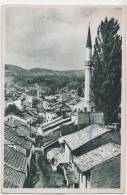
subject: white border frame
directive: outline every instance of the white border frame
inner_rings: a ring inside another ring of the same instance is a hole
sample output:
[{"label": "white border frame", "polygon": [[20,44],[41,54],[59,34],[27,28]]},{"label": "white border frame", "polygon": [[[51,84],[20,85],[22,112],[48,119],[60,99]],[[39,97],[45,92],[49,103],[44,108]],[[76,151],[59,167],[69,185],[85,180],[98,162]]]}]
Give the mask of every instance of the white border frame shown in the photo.
[{"label": "white border frame", "polygon": [[[122,122],[121,129],[123,132],[121,138],[121,188],[119,189],[92,189],[83,191],[80,189],[65,189],[67,190],[61,189],[54,189],[48,188],[50,189],[42,188],[2,188],[1,186],[2,192],[3,193],[29,193],[33,194],[38,193],[38,194],[43,193],[58,193],[58,194],[62,193],[66,193],[70,194],[75,193],[106,193],[123,193],[125,189],[125,183],[124,179],[125,175],[125,144],[126,146],[125,138],[126,118],[126,97],[126,67],[125,68],[126,60],[126,53],[125,55],[126,43],[125,38],[127,34],[126,33],[125,23],[126,11],[126,1],[116,0],[106,0],[108,1],[100,0],[96,1],[92,0],[87,1],[87,0],[82,1],[82,0],[72,0],[67,1],[67,0],[62,1],[58,0],[49,0],[37,1],[33,0],[27,1],[23,0],[21,1],[15,0],[11,1],[7,0],[3,0],[1,4],[1,6],[8,5],[20,5],[29,6],[34,5],[32,6],[39,5],[60,5],[58,6],[67,5],[76,5],[97,6],[104,6],[102,5],[109,6],[121,6],[122,8],[122,35],[123,39],[122,46]],[[0,99],[0,104],[1,108],[4,106],[4,61],[3,63],[4,55],[4,51],[3,53],[4,47],[4,30],[3,28],[0,35],[1,39],[1,54],[0,58],[2,66],[0,66],[1,79],[0,94],[1,94]],[[3,147],[4,140],[2,139],[4,135],[3,130],[4,109],[1,109],[0,110],[0,115],[1,121],[0,119],[1,133],[1,144],[2,142],[1,148],[3,148]],[[1,14],[1,28],[2,26],[3,14]],[[3,149],[2,150],[2,161],[0,162],[3,162]],[[3,169],[3,163],[1,163],[2,165],[2,171]],[[0,11],[2,11],[2,9],[0,6]],[[3,175],[2,173],[2,177],[3,179]]]}]

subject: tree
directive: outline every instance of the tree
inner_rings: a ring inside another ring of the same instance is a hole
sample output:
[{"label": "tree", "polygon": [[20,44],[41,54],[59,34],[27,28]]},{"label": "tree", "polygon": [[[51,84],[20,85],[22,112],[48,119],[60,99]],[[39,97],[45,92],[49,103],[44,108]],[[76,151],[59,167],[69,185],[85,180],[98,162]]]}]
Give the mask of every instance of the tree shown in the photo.
[{"label": "tree", "polygon": [[40,102],[40,100],[36,98],[33,98],[32,101],[32,106],[33,108],[37,108],[37,106]]},{"label": "tree", "polygon": [[67,86],[70,90],[73,89],[77,89],[80,85],[81,84],[77,81],[71,81],[73,82],[69,82]]},{"label": "tree", "polygon": [[121,51],[122,39],[120,35],[118,35],[119,26],[118,21],[113,18],[108,19],[107,16],[104,21],[102,21],[98,28],[97,32],[97,36],[95,40],[94,50],[93,57],[93,71],[92,82],[92,86],[91,86],[93,91],[95,104],[96,106],[96,111],[100,111],[104,112],[105,118],[105,122],[108,123],[117,122],[119,119],[118,115],[119,113],[120,104],[121,100]]},{"label": "tree", "polygon": [[14,114],[20,116],[22,115],[22,113],[15,104],[10,104],[5,110],[5,115]]}]

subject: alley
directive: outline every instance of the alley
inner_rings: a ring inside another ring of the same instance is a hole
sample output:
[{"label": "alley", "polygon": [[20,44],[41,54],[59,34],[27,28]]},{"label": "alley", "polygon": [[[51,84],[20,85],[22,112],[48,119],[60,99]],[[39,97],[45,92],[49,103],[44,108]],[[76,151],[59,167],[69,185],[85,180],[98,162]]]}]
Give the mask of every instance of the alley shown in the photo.
[{"label": "alley", "polygon": [[64,187],[64,177],[62,173],[57,171],[53,171],[51,167],[50,163],[45,160],[43,155],[42,152],[36,152],[36,169],[34,173],[30,175],[33,177],[31,177],[32,181],[32,187],[35,188],[59,188]]}]

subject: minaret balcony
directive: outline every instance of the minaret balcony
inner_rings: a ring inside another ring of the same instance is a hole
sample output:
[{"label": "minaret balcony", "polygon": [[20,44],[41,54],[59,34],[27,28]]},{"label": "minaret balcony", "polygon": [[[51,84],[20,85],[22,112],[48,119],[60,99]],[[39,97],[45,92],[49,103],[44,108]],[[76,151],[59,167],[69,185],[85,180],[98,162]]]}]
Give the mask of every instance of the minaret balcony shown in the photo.
[{"label": "minaret balcony", "polygon": [[92,60],[88,61],[85,61],[85,65],[83,66],[88,66],[92,67]]}]

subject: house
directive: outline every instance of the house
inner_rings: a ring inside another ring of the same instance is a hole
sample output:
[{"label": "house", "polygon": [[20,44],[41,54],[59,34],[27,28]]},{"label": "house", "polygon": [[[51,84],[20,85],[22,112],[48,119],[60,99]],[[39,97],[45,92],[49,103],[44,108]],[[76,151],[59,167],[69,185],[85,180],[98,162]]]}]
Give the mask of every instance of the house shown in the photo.
[{"label": "house", "polygon": [[38,109],[42,110],[43,112],[43,110],[50,111],[51,109],[49,105],[49,102],[47,100],[43,99],[40,98],[40,103],[38,105]]},{"label": "house", "polygon": [[59,117],[49,122],[42,125],[42,131],[44,134],[48,134],[49,132],[53,132],[55,130],[57,130],[55,129],[59,127],[60,129],[60,125],[64,124],[71,121],[71,117],[63,118]]},{"label": "house", "polygon": [[55,119],[57,115],[56,113],[51,111],[52,112],[45,112],[44,118],[45,116],[45,121],[46,123],[52,121],[53,121],[54,117]]},{"label": "house", "polygon": [[[68,135],[62,136],[61,134],[56,138],[54,142],[51,142],[47,139],[48,140],[44,145],[46,144],[45,155],[47,155],[47,158],[51,160],[51,156],[54,156],[55,161],[57,161],[56,166],[57,166],[62,163],[63,164],[67,163],[71,163],[73,160],[74,156],[78,156],[96,148],[103,144],[108,142],[112,136],[108,134],[110,134],[112,130],[98,125],[91,125],[79,131],[77,131]],[[52,139],[53,141],[53,137],[55,136],[55,131],[61,130],[59,129],[55,129],[57,130],[52,131]],[[56,148],[58,154],[56,155],[54,152]],[[69,123],[71,122],[67,122],[67,124]],[[49,135],[48,133],[47,136]]]},{"label": "house", "polygon": [[18,170],[26,174],[27,177],[27,158],[24,154],[19,151],[13,146],[8,146],[6,143],[4,146],[4,162],[8,165],[14,169]]},{"label": "house", "polygon": [[16,131],[19,135],[30,136],[31,132],[30,133],[31,128],[31,124],[28,117],[26,120],[26,118],[20,117],[13,115],[9,115],[5,117],[5,125],[14,129],[12,130],[15,130],[15,133]]},{"label": "house", "polygon": [[33,103],[33,96],[28,95],[24,93],[23,93],[21,97],[21,100],[22,106],[29,107],[31,108]]},{"label": "house", "polygon": [[60,147],[59,144],[58,139],[61,135],[61,134],[59,129],[54,130],[56,131],[51,132],[48,134],[44,136],[43,137],[43,146],[45,158],[47,159],[48,155],[48,152],[53,150],[55,148],[59,148]]},{"label": "house", "polygon": [[58,141],[64,148],[66,154],[68,154],[68,162],[72,161],[73,157],[73,155],[78,155],[80,153],[84,153],[89,151],[103,144],[104,140],[107,141],[105,138],[105,137],[100,141],[102,136],[105,136],[107,133],[111,132],[111,129],[107,128],[104,127],[99,125],[93,124],[74,133],[60,137]]},{"label": "house", "polygon": [[24,119],[20,117],[13,114],[10,114],[6,116],[4,121],[5,121],[6,124],[10,126],[15,126],[22,125],[26,125],[27,124],[27,120]]},{"label": "house", "polygon": [[[80,156],[76,157],[73,158],[73,168],[78,176],[79,178],[79,183],[80,187],[85,188],[83,189],[92,187],[91,184],[92,183],[91,178],[91,173],[95,167],[96,167],[103,164],[101,163],[108,163],[108,166],[109,168],[112,163],[112,159],[120,155],[120,145],[112,143],[107,143],[91,151]],[[102,169],[102,170],[98,172],[96,170],[96,176],[98,173],[98,177],[102,177],[100,176],[104,174],[103,173],[105,168]],[[105,180],[105,178],[102,179]]]},{"label": "house", "polygon": [[20,117],[25,120],[26,121],[28,122],[26,123],[30,123],[34,122],[35,118],[35,115],[32,115],[28,112],[23,112],[22,115],[24,116]]},{"label": "house", "polygon": [[24,186],[26,178],[26,174],[22,172],[16,170],[6,164],[4,166],[4,185],[3,183],[4,188],[18,188],[16,187],[22,188]]},{"label": "house", "polygon": [[62,115],[61,117],[58,117],[51,121],[47,122],[41,125],[43,126],[40,127],[44,128],[48,126],[49,125],[61,120],[62,119],[63,119]]},{"label": "house", "polygon": [[24,154],[19,151],[18,152],[14,146],[9,146],[5,144],[4,147],[4,187],[23,187],[25,183],[27,177],[29,173],[28,172],[29,169],[28,168],[27,158]]},{"label": "house", "polygon": [[64,103],[59,104],[57,107],[56,105],[55,112],[56,112],[58,116],[62,116],[65,117],[69,116],[70,112],[71,114],[71,110],[70,106]]},{"label": "house", "polygon": [[72,106],[70,107],[72,107],[72,111],[75,112],[83,111],[84,107],[84,98],[81,98],[80,102],[79,102],[76,104]]},{"label": "house", "polygon": [[72,100],[73,99],[71,94],[69,93],[63,93],[62,96],[62,101],[64,102],[68,102]]},{"label": "house", "polygon": [[[24,131],[28,133],[27,134],[29,137],[31,133],[31,131],[30,133],[32,123],[36,122],[38,119],[38,118],[37,114],[31,111],[24,111],[23,113],[22,111],[22,116],[20,116],[20,117],[13,114],[7,115],[5,118],[5,124],[8,126],[12,127],[16,129],[16,128],[20,128],[21,127],[23,131],[22,132],[21,135],[23,132]],[[23,129],[24,127],[24,130]]]},{"label": "house", "polygon": [[9,127],[5,126],[4,133],[4,143],[9,146],[12,147],[13,147],[19,152],[23,154],[27,159],[29,169],[30,169],[31,163],[31,158],[33,149],[34,139],[32,138],[23,136],[18,134],[13,130]]}]

